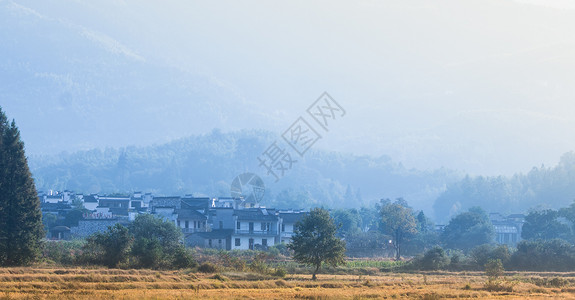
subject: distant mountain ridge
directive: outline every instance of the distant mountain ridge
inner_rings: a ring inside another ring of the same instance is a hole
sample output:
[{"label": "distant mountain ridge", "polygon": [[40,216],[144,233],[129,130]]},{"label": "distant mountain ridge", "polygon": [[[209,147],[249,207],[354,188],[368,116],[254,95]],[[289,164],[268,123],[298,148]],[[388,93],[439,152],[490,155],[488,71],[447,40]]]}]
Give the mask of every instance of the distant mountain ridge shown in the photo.
[{"label": "distant mountain ridge", "polygon": [[446,169],[430,171],[409,170],[385,156],[379,158],[321,151],[311,151],[301,159],[276,184],[273,176],[266,176],[266,170],[258,165],[258,157],[277,137],[271,132],[260,130],[248,130],[226,133],[216,130],[208,134],[180,139],[169,143],[143,147],[109,148],[47,156],[30,156],[30,165],[39,190],[71,190],[84,193],[121,193],[137,191],[152,192],[157,195],[178,195],[191,194],[219,197],[230,195],[230,185],[235,176],[245,172],[257,173],[264,181],[267,189],[262,205],[281,208],[309,208],[315,206],[325,206],[331,208],[356,208],[373,205],[378,199],[404,197],[415,209],[423,209],[427,215],[432,216],[439,222],[445,222],[451,216],[475,206],[480,206],[489,212],[512,213],[524,213],[533,208],[555,208],[568,206],[575,198],[575,153],[566,153],[557,166],[534,168],[527,174],[518,174],[511,177],[471,177]]},{"label": "distant mountain ridge", "polygon": [[252,130],[225,133],[215,130],[208,135],[194,136],[155,146],[99,149],[52,156],[30,156],[31,167],[39,190],[72,190],[85,193],[112,193],[137,191],[152,192],[158,195],[180,195],[192,193],[214,196],[229,196],[231,183],[234,177],[244,172],[252,172],[261,176],[266,185],[265,205],[283,208],[308,208],[315,205],[335,208],[344,207],[352,208],[371,205],[382,198],[404,197],[415,207],[429,211],[434,199],[442,192],[447,184],[455,182],[460,176],[450,170],[438,170],[431,172],[408,170],[386,157],[377,158],[319,151],[309,152],[294,165],[279,182],[275,183],[275,178],[266,175],[266,170],[259,166],[257,158],[277,136],[269,132]]},{"label": "distant mountain ridge", "polygon": [[511,177],[484,177],[480,176],[474,177],[467,176],[460,181],[449,185],[444,193],[439,196],[434,205],[435,215],[444,220],[451,216],[475,206],[480,206],[490,211],[508,214],[515,213],[527,213],[529,209],[551,208],[556,209],[569,206],[575,199],[575,152],[570,152],[563,155],[558,165],[553,167],[535,167],[526,174],[517,174]]},{"label": "distant mountain ridge", "polygon": [[[125,32],[101,31],[60,17],[54,12],[46,15],[34,9],[35,5],[44,8],[40,3],[18,3],[11,1],[0,1],[0,28],[10,28],[0,31],[0,97],[2,106],[10,116],[17,116],[29,152],[51,154],[57,153],[64,149],[80,150],[118,145],[147,144],[170,141],[175,138],[209,131],[217,124],[251,124],[253,129],[258,127],[257,119],[249,112],[255,110],[235,92],[217,79],[200,73],[193,73],[149,58],[137,48],[133,49],[126,38],[121,39]],[[65,1],[71,5],[81,5],[72,1]],[[51,124],[44,127],[36,124]],[[98,16],[97,11],[90,12]]]}]

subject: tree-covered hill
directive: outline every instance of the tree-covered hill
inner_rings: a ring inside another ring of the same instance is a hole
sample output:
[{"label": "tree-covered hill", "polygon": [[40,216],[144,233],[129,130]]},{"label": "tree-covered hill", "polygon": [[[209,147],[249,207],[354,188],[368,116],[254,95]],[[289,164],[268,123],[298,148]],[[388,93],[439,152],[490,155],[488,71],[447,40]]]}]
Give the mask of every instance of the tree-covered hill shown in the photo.
[{"label": "tree-covered hill", "polygon": [[67,189],[85,193],[121,193],[133,191],[153,192],[158,195],[180,195],[191,193],[213,196],[229,196],[231,183],[234,177],[244,172],[254,172],[264,179],[266,186],[265,205],[286,208],[305,208],[324,205],[331,208],[367,206],[382,198],[404,197],[415,207],[429,211],[434,200],[444,189],[447,184],[452,183],[460,178],[456,173],[443,169],[430,172],[407,169],[387,157],[374,157],[318,151],[311,151],[302,158],[297,157],[298,162],[276,183],[272,176],[266,176],[266,170],[259,166],[258,158],[273,141],[279,138],[265,131],[245,131],[226,133],[216,130],[208,134],[181,139],[155,146],[99,149],[49,156],[34,156],[30,158],[33,173],[39,190],[62,190]]},{"label": "tree-covered hill", "polygon": [[231,183],[235,176],[245,172],[252,172],[261,176],[267,186],[263,205],[284,208],[307,208],[323,205],[332,208],[355,208],[372,205],[381,198],[392,198],[403,197],[416,209],[423,209],[429,216],[434,215],[437,222],[447,221],[451,216],[475,206],[480,206],[488,212],[513,213],[524,213],[537,206],[556,208],[568,206],[575,198],[575,153],[566,153],[557,166],[534,168],[528,173],[505,177],[462,176],[456,172],[445,169],[426,171],[408,169],[386,157],[373,157],[322,151],[310,151],[302,158],[276,183],[275,178],[266,175],[266,170],[259,166],[258,158],[272,142],[278,140],[277,136],[267,131],[248,130],[226,133],[216,130],[209,134],[185,138],[154,146],[98,149],[48,156],[32,156],[29,161],[39,190],[68,190],[86,193],[125,193],[133,191],[153,192],[157,195],[181,195],[190,193],[213,196],[229,196]]},{"label": "tree-covered hill", "polygon": [[434,203],[435,216],[439,219],[443,219],[475,206],[480,206],[491,212],[512,213],[524,213],[532,208],[541,207],[552,208],[567,207],[575,198],[575,153],[571,152],[563,155],[558,165],[554,167],[534,167],[528,174],[518,174],[511,177],[481,177],[471,177],[467,176],[458,182],[448,185],[447,190]]}]

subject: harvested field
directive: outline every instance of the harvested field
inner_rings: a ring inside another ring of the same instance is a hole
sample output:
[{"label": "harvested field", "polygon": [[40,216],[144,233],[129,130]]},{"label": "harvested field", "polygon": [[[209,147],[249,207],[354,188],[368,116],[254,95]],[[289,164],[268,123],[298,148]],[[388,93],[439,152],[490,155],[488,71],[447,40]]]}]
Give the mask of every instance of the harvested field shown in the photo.
[{"label": "harvested field", "polygon": [[507,273],[505,279],[493,286],[486,286],[487,279],[479,272],[439,272],[414,274],[398,273],[383,273],[368,276],[346,275],[319,275],[318,281],[311,281],[309,275],[289,275],[284,278],[277,278],[250,273],[238,272],[227,272],[216,274],[193,273],[189,270],[173,271],[64,268],[1,268],[0,273],[0,299],[188,299],[193,298],[208,299],[404,299],[484,298],[501,299],[575,298],[575,273]]}]

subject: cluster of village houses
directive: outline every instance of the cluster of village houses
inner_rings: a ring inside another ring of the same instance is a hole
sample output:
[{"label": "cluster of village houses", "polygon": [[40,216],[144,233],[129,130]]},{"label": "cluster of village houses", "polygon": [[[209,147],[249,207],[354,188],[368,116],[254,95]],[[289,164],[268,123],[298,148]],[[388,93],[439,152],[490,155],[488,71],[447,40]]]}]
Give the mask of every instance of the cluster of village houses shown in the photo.
[{"label": "cluster of village houses", "polygon": [[[186,246],[213,248],[229,250],[265,249],[270,246],[282,243],[289,243],[294,232],[294,225],[307,213],[300,210],[279,210],[259,206],[258,203],[247,201],[243,198],[225,198],[193,197],[192,195],[169,197],[157,197],[149,193],[136,192],[129,196],[108,196],[76,194],[70,191],[61,192],[39,193],[43,214],[51,214],[62,217],[72,210],[72,201],[81,202],[88,213],[84,214],[78,225],[70,228],[63,226],[57,226],[48,231],[48,239],[61,239],[84,238],[96,232],[103,231],[116,223],[129,224],[139,214],[152,214],[174,223],[182,232]],[[491,213],[489,217],[496,230],[496,243],[514,246],[521,240],[521,230],[525,216],[521,214],[505,216],[498,213]],[[443,226],[436,226],[437,230],[441,230]]]},{"label": "cluster of village houses", "polygon": [[305,215],[305,211],[283,210],[261,207],[256,203],[247,201],[243,198],[224,198],[194,197],[190,195],[170,197],[157,197],[149,193],[136,192],[129,196],[108,196],[76,194],[70,191],[61,192],[39,193],[43,214],[51,214],[63,216],[72,209],[72,201],[81,201],[87,212],[79,222],[77,227],[56,226],[48,232],[48,239],[61,239],[84,238],[96,232],[103,231],[116,223],[129,224],[139,214],[150,213],[174,223],[182,231],[186,245],[192,247],[197,246],[230,250],[235,249],[263,249],[281,243],[289,243],[292,236],[295,223]]}]

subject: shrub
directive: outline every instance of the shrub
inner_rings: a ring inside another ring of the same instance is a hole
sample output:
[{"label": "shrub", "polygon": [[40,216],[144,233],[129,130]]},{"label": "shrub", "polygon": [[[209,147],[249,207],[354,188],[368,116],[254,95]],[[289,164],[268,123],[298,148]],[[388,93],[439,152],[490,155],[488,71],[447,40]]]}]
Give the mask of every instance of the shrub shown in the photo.
[{"label": "shrub", "polygon": [[287,274],[287,273],[286,269],[280,266],[281,267],[277,267],[272,275],[278,277],[284,278]]},{"label": "shrub", "polygon": [[445,269],[450,263],[450,259],[442,248],[438,246],[436,246],[425,253],[423,257],[420,258],[418,263],[419,267],[423,270],[434,270]]},{"label": "shrub", "polygon": [[269,271],[269,267],[267,263],[265,262],[266,256],[264,253],[258,253],[251,263],[249,264],[249,268],[251,271],[263,274],[267,274]]},{"label": "shrub", "polygon": [[491,260],[500,260],[503,265],[508,265],[511,255],[510,251],[506,245],[492,246],[494,245],[485,244],[476,247],[471,250],[470,255],[471,260],[475,268],[479,269],[483,267]]},{"label": "shrub", "polygon": [[192,255],[191,251],[182,246],[177,248],[176,248],[173,259],[172,266],[172,267],[177,268],[192,268],[198,265],[197,264]]},{"label": "shrub", "polygon": [[198,267],[198,271],[204,273],[216,273],[218,270],[217,266],[214,265],[214,264],[207,262],[205,262]]},{"label": "shrub", "polygon": [[217,280],[224,282],[225,281],[229,281],[227,280],[229,279],[224,276],[220,274],[216,274],[213,276],[209,278]]},{"label": "shrub", "polygon": [[82,252],[82,247],[85,242],[81,241],[47,241],[43,244],[42,257],[44,260],[51,261],[57,264],[64,265],[74,265]]},{"label": "shrub", "polygon": [[466,257],[461,250],[450,250],[448,254],[450,258],[449,269],[452,270],[461,270],[465,268],[465,265],[467,261]]},{"label": "shrub", "polygon": [[[276,256],[278,255],[276,254],[280,254],[284,256],[291,256],[292,253],[290,251],[285,243],[282,243],[278,244],[268,248],[268,252],[273,255]],[[276,251],[277,249],[277,253]]]},{"label": "shrub", "polygon": [[549,284],[551,287],[560,288],[569,284],[569,282],[563,278],[555,277],[549,281]]},{"label": "shrub", "polygon": [[513,287],[511,284],[499,281],[495,280],[497,281],[489,281],[484,285],[484,289],[491,292],[513,292]]},{"label": "shrub", "polygon": [[488,277],[488,281],[486,283],[484,288],[489,291],[493,291],[497,292],[501,291],[512,292],[514,287],[508,283],[498,279],[504,274],[504,270],[503,265],[500,259],[490,259],[485,266],[485,272]]},{"label": "shrub", "polygon": [[485,266],[485,272],[488,277],[490,281],[496,280],[504,274],[504,270],[503,265],[500,259],[494,259],[496,260],[491,259],[493,260],[489,260]]},{"label": "shrub", "polygon": [[517,251],[511,256],[510,265],[514,269],[518,270],[541,271],[570,271],[575,263],[575,247],[569,243],[563,240],[556,239],[547,241],[542,240],[532,241],[525,240],[520,242],[517,247]]},{"label": "shrub", "polygon": [[117,267],[124,262],[128,260],[130,248],[133,242],[133,238],[129,233],[128,228],[127,228],[120,224],[116,224],[113,226],[109,226],[105,232],[98,232],[88,237],[87,242],[83,247],[84,259],[80,259],[86,262],[100,265],[104,265],[111,268]]}]

